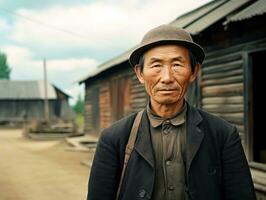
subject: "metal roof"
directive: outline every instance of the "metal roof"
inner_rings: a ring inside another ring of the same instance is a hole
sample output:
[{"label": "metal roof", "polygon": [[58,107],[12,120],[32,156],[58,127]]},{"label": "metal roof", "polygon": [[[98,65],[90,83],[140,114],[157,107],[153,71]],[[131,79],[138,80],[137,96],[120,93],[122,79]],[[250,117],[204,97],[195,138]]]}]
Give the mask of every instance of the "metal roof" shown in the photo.
[{"label": "metal roof", "polygon": [[[44,99],[45,97],[44,86],[45,82],[43,81],[16,81],[4,80],[0,80],[0,99]],[[47,87],[47,95],[48,99],[57,99],[56,91],[54,86],[48,82]]]},{"label": "metal roof", "polygon": [[[194,10],[182,15],[172,22],[170,24],[178,26],[184,28],[193,35],[196,35],[218,21],[222,19],[236,11],[243,6],[249,2],[252,2],[249,0],[214,0]],[[136,46],[135,47],[120,55],[98,66],[98,68],[87,76],[79,81],[79,83],[83,82],[88,79],[92,78],[106,70],[115,66],[122,63],[127,61],[131,53]],[[259,0],[253,4],[262,4],[262,2],[266,0]],[[264,13],[266,10],[261,8],[259,13]],[[244,14],[240,15],[242,16],[234,17],[238,19],[244,15]],[[253,12],[258,8],[252,8]],[[239,11],[236,13],[239,14],[243,12]],[[254,15],[249,14],[250,18]],[[248,12],[251,13],[251,11]]]},{"label": "metal roof", "polygon": [[216,8],[210,12],[206,14],[202,17],[195,21],[193,23],[186,27],[184,28],[192,34],[195,35],[199,33],[207,28],[219,20],[225,17],[229,14],[231,13],[245,4],[251,0],[239,0],[241,1],[235,0],[230,0],[221,4]]},{"label": "metal roof", "polygon": [[175,25],[179,27],[185,28],[186,27],[195,21],[199,19],[205,15],[210,12],[214,9],[215,9],[222,4],[226,2],[226,0],[218,0],[216,1],[212,1],[196,9],[184,14],[180,16],[172,22],[169,24]]},{"label": "metal roof", "polygon": [[251,18],[258,15],[264,15],[262,14],[266,13],[266,1],[264,0],[260,0],[252,4],[248,7],[239,12],[232,16],[228,17],[226,22],[224,22],[224,25],[229,24],[227,23],[239,21]]}]

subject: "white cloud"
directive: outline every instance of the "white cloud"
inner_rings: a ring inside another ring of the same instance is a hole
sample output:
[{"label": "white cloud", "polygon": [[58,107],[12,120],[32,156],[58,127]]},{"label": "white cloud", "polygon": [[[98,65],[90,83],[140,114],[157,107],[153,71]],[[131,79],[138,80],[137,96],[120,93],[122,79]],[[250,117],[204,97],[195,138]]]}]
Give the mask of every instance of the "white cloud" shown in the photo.
[{"label": "white cloud", "polygon": [[[70,58],[66,59],[54,59],[46,60],[47,72],[48,76],[48,80],[59,87],[63,90],[67,90],[71,93],[68,93],[75,98],[80,91],[80,86],[78,86],[77,81],[85,74],[87,74],[94,70],[98,64],[96,60],[88,58]],[[1,49],[6,53],[10,67],[12,68],[11,79],[16,80],[43,80],[43,60],[37,59],[39,60],[34,59],[33,53],[28,49],[22,47],[16,46],[5,46]],[[67,89],[69,88],[75,88],[73,89]]]},{"label": "white cloud", "polygon": [[60,59],[48,60],[48,67],[50,70],[59,71],[69,72],[75,70],[82,70],[87,69],[94,70],[98,64],[96,60],[87,58],[75,59],[77,58],[71,58],[67,59]]},{"label": "white cloud", "polygon": [[40,71],[42,68],[42,62],[40,61],[33,60],[33,56],[32,52],[28,49],[21,47],[17,46],[13,46],[9,45],[11,46],[4,46],[2,47],[3,53],[4,51],[7,56],[7,60],[9,65],[12,69],[11,74],[11,79],[18,79],[22,80],[33,79],[31,80],[41,79],[41,75]]},{"label": "white cloud", "polygon": [[84,98],[85,92],[85,88],[84,84],[80,85],[74,85],[64,90],[67,94],[71,94],[71,98],[69,99],[69,103],[72,105],[74,105],[77,100],[78,100],[78,98],[79,94],[82,98],[83,100]]},{"label": "white cloud", "polygon": [[[38,72],[40,67],[43,67],[43,60],[35,60],[31,51],[28,49],[22,47],[16,46],[4,46],[2,49],[7,55],[9,65],[14,67],[14,70],[22,71],[28,68],[32,69],[34,72],[34,69],[38,68]],[[84,70],[91,71],[95,69],[98,64],[96,60],[88,58],[67,58],[65,59],[54,59],[46,60],[47,69],[51,71],[56,73],[62,71],[66,73],[74,71]],[[19,78],[21,77],[17,77],[15,78]]]},{"label": "white cloud", "polygon": [[11,29],[10,24],[9,26],[5,20],[0,18],[0,31],[7,31]]},{"label": "white cloud", "polygon": [[[56,6],[41,10],[20,9],[15,12],[21,16],[25,16],[28,20],[22,17],[15,17],[11,27],[6,21],[0,19],[0,31],[10,30],[6,41],[11,41],[12,45],[1,46],[1,50],[7,54],[9,64],[12,69],[11,76],[12,79],[33,80],[39,80],[43,79],[43,60],[38,58],[44,55],[52,55],[54,59],[47,59],[48,80],[63,90],[66,91],[76,99],[77,94],[84,91],[81,87],[73,83],[93,71],[99,63],[94,59],[90,57],[89,52],[92,52],[100,58],[106,60],[97,51],[106,52],[110,55],[114,52],[124,51],[132,47],[138,43],[145,32],[151,28],[161,24],[168,23],[180,15],[211,0],[188,0],[184,1],[170,0],[129,0],[125,1],[109,0],[104,0],[100,1],[95,1],[88,4],[80,4],[68,6]],[[86,57],[76,56],[80,54],[88,56]],[[66,51],[70,57],[63,55]]]},{"label": "white cloud", "polygon": [[[40,25],[24,19],[20,18],[16,21],[14,30],[11,35],[12,38],[22,43],[29,43],[44,48],[62,49],[63,48],[83,48],[102,49],[109,50],[113,48],[127,48],[138,43],[144,32],[153,27],[163,23],[168,23],[184,12],[190,10],[194,7],[200,5],[210,0],[201,0],[197,1],[189,0],[181,2],[174,0],[153,0],[141,1],[132,0],[128,1],[122,1],[115,3],[111,1],[103,2],[96,1],[87,5],[65,6],[58,6],[50,8],[46,10],[30,10],[22,9],[18,11],[19,15],[25,16],[35,20],[39,23],[46,24],[46,26]],[[50,27],[55,27],[61,30],[67,30],[68,33],[61,32]],[[76,36],[70,36],[75,33]]]}]

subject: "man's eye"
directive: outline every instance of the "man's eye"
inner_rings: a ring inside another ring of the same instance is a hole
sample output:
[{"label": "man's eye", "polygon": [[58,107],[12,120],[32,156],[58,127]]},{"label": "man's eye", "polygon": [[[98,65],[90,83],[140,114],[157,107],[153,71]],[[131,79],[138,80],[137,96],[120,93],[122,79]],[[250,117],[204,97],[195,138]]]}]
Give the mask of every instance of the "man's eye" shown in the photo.
[{"label": "man's eye", "polygon": [[175,67],[179,67],[181,65],[177,63],[176,63],[172,65]]},{"label": "man's eye", "polygon": [[160,64],[156,64],[151,66],[153,68],[157,68],[162,66]]}]

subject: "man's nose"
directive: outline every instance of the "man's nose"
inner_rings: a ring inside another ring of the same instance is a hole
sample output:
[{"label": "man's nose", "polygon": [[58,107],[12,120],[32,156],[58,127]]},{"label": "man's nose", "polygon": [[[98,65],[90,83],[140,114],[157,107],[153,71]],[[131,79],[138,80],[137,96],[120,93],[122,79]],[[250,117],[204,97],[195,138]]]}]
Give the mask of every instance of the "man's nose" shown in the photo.
[{"label": "man's nose", "polygon": [[168,83],[173,82],[173,73],[171,69],[172,68],[168,66],[164,66],[161,74],[161,82],[164,83]]}]

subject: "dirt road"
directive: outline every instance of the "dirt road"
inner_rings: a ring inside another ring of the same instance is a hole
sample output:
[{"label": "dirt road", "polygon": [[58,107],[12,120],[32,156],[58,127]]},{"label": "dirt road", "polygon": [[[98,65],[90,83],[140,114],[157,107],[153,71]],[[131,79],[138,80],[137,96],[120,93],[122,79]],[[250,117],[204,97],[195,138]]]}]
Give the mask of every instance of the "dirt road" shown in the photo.
[{"label": "dirt road", "polygon": [[88,167],[80,164],[81,161],[87,160],[92,158],[92,153],[67,151],[68,146],[66,142],[62,141],[33,141],[28,139],[22,138],[21,130],[0,130],[0,199],[3,200],[84,200],[86,196],[88,175],[89,171]]}]

